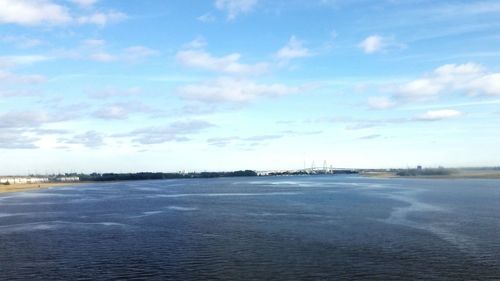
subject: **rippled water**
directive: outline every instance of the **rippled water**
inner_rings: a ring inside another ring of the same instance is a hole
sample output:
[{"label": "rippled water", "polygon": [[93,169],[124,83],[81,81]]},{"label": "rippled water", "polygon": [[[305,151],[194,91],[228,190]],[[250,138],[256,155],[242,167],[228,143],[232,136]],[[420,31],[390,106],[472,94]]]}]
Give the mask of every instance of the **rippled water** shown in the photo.
[{"label": "rippled water", "polygon": [[349,279],[384,280],[500,280],[500,180],[375,179],[352,176],[318,176],[314,177],[274,177],[152,181],[94,184],[0,195],[0,280],[111,280],[115,279],[198,280],[326,280]]}]

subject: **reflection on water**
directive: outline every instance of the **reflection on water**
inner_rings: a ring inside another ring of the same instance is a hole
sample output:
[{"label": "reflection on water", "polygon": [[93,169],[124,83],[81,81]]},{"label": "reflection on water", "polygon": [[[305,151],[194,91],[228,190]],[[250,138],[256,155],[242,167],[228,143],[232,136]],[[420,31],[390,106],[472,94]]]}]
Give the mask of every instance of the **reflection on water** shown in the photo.
[{"label": "reflection on water", "polygon": [[500,180],[443,180],[377,179],[348,176],[299,177],[281,177],[125,182],[106,184],[93,184],[0,195],[0,280],[35,280],[114,279],[127,278],[173,280],[321,280],[344,279],[387,280],[416,279],[426,280],[459,279],[500,279]]}]

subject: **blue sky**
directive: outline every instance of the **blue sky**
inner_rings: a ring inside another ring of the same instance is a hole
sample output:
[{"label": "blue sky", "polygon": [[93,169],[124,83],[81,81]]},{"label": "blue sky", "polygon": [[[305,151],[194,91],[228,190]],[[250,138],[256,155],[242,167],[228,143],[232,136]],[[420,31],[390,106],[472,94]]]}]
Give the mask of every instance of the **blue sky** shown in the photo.
[{"label": "blue sky", "polygon": [[338,0],[171,0],[0,0],[0,174],[13,174],[68,172],[107,172],[263,169],[289,169],[323,165],[323,160],[335,167],[360,167],[381,168],[415,166],[498,166],[500,157],[500,1]]}]

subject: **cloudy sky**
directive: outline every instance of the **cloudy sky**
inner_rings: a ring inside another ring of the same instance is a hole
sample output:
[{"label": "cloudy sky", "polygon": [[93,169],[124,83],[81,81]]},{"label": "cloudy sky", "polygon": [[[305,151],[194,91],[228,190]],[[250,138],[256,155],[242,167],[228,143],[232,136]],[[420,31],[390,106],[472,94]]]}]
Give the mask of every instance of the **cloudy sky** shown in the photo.
[{"label": "cloudy sky", "polygon": [[299,168],[326,163],[337,167],[473,166],[500,165],[500,1],[362,0],[0,0],[0,174],[15,174],[55,172],[101,172],[263,169]]}]

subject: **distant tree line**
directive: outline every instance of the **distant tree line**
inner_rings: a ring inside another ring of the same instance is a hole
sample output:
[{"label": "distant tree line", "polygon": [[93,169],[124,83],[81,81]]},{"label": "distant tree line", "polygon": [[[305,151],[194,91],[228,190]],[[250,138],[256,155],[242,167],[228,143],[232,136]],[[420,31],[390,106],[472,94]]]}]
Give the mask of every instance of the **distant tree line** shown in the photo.
[{"label": "distant tree line", "polygon": [[173,173],[151,172],[129,173],[102,173],[80,174],[73,173],[69,174],[65,174],[65,176],[76,176],[80,178],[80,181],[119,181],[142,180],[150,180],[173,179],[196,178],[208,178],[231,177],[238,177],[257,176],[257,172],[250,170],[226,172],[211,172],[189,173]]},{"label": "distant tree line", "polygon": [[450,175],[457,172],[456,170],[452,169],[448,169],[441,167],[437,168],[433,168],[415,169],[402,169],[397,171],[396,174],[399,176],[443,176]]}]

